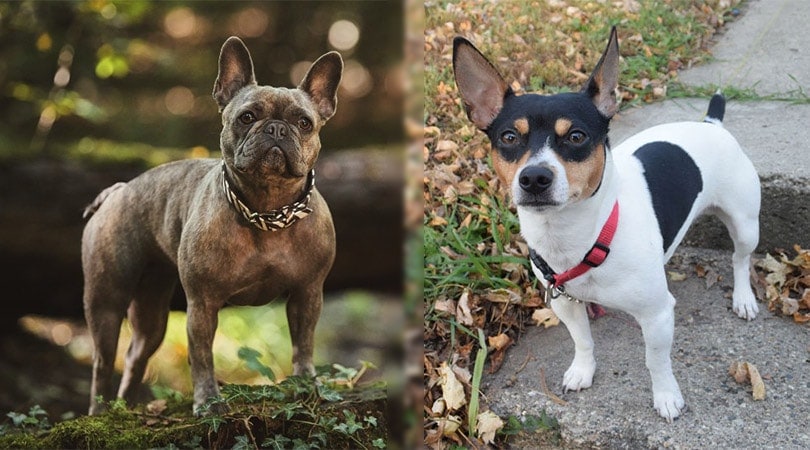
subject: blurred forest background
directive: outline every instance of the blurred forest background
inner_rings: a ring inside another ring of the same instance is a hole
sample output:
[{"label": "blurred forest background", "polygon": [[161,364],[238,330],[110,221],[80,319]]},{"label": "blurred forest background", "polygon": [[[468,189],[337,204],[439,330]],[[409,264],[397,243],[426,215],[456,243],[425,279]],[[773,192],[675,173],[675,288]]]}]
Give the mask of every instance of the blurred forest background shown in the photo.
[{"label": "blurred forest background", "polygon": [[[0,340],[0,412],[26,410],[37,402],[54,415],[86,412],[91,346],[83,328],[81,300],[82,279],[80,261],[81,211],[101,189],[118,181],[127,181],[148,168],[174,159],[219,156],[220,117],[211,96],[220,46],[229,35],[241,36],[251,51],[259,84],[296,86],[313,60],[330,49],[340,51],[346,64],[336,114],[322,130],[317,182],[334,215],[339,254],[327,284],[327,304],[318,327],[315,362],[357,365],[358,358],[385,366],[384,354],[400,338],[393,328],[401,326],[402,265],[403,81],[403,6],[399,1],[287,2],[172,2],[91,0],[63,2],[0,2]],[[216,343],[218,375],[229,382],[251,381],[257,374],[244,370],[235,355],[239,345],[255,347],[278,376],[289,372],[289,338],[282,306],[242,310],[235,308],[223,311]],[[149,379],[179,390],[188,389],[183,313],[174,313],[165,342],[151,365]],[[182,297],[174,305],[182,309]]]}]

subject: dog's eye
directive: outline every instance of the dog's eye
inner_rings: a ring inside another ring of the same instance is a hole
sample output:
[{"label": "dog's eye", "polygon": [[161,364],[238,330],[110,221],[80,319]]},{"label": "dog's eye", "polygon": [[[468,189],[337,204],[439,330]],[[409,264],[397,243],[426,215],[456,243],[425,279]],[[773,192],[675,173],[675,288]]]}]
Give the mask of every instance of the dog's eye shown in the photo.
[{"label": "dog's eye", "polygon": [[246,125],[250,124],[256,121],[256,117],[252,112],[248,111],[243,113],[239,116],[240,123],[241,122]]},{"label": "dog's eye", "polygon": [[517,141],[517,134],[510,130],[502,133],[500,137],[501,142],[507,145],[512,145],[516,143]]},{"label": "dog's eye", "polygon": [[298,121],[298,127],[303,131],[307,131],[311,130],[313,125],[311,121],[307,118],[305,117],[301,117]]},{"label": "dog's eye", "polygon": [[583,144],[587,140],[587,136],[584,132],[577,130],[572,130],[568,135],[567,140],[571,143],[577,145]]}]

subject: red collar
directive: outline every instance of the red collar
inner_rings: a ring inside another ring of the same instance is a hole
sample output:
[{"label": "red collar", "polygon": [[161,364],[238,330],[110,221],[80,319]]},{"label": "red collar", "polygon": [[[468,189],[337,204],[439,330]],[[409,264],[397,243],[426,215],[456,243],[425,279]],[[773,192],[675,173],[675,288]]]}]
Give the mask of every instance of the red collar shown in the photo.
[{"label": "red collar", "polygon": [[532,262],[543,274],[545,279],[550,283],[551,287],[561,287],[567,282],[585,273],[592,268],[600,266],[606,259],[610,251],[610,245],[615,234],[617,228],[619,213],[619,206],[618,201],[616,201],[608,218],[601,230],[596,242],[586,254],[582,261],[574,267],[559,274],[555,273],[544,259],[532,249],[530,249],[530,258]]}]

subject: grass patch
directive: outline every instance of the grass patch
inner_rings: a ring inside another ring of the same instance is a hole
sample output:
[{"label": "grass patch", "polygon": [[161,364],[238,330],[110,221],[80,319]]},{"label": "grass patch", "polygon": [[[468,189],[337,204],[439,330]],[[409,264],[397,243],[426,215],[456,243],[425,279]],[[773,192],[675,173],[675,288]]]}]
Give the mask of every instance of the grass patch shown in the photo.
[{"label": "grass patch", "polygon": [[[685,96],[691,93],[677,83],[678,70],[711,59],[707,49],[712,36],[731,16],[731,8],[740,1],[709,0],[696,2],[690,0],[590,1],[552,0],[505,2],[428,0],[425,4],[426,26],[424,37],[425,126],[423,162],[425,167],[423,240],[425,261],[424,280],[425,402],[428,412],[424,418],[427,445],[477,446],[490,441],[492,436],[473,427],[488,409],[478,395],[484,354],[490,371],[497,371],[509,346],[515,341],[534,310],[544,306],[529,267],[527,247],[520,237],[518,220],[490,164],[487,138],[472,126],[464,114],[452,74],[452,39],[457,35],[465,36],[493,62],[515,92],[556,93],[581,89],[605,47],[611,26],[618,26],[621,56],[620,93],[624,107],[674,96]],[[521,421],[509,419],[500,425],[497,443],[504,443],[522,430]],[[461,406],[446,400],[456,385],[449,378],[457,378],[463,386],[465,401]],[[554,420],[531,419],[530,428],[547,430],[554,442]],[[751,97],[753,92],[723,88],[729,98]],[[709,96],[714,89],[693,94]]]}]

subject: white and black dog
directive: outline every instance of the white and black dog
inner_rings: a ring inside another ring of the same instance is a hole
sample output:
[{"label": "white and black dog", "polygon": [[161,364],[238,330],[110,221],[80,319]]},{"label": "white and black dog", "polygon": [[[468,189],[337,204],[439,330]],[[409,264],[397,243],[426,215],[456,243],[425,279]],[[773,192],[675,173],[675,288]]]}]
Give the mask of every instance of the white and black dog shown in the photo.
[{"label": "white and black dog", "polygon": [[734,244],[733,265],[734,278],[733,309],[743,319],[753,319],[759,310],[749,282],[750,256],[759,240],[760,181],[754,167],[732,135],[721,126],[726,102],[719,93],[712,98],[705,122],[671,123],[648,128],[610,150],[608,142],[609,121],[618,109],[615,93],[619,75],[618,38],[614,27],[607,48],[581,92],[543,96],[535,94],[515,95],[493,65],[468,41],[459,37],[455,39],[453,60],[456,83],[470,120],[491,140],[493,168],[510,192],[517,209],[523,236],[532,250],[532,267],[550,294],[552,309],[568,328],[575,345],[575,357],[563,380],[564,391],[590,388],[595,369],[594,348],[584,301],[623,311],[633,316],[641,326],[646,347],[646,364],[651,374],[655,410],[669,422],[680,415],[685,404],[671,367],[670,353],[673,337],[675,300],[668,289],[664,266],[696,217],[705,212],[718,216],[728,229]]}]

